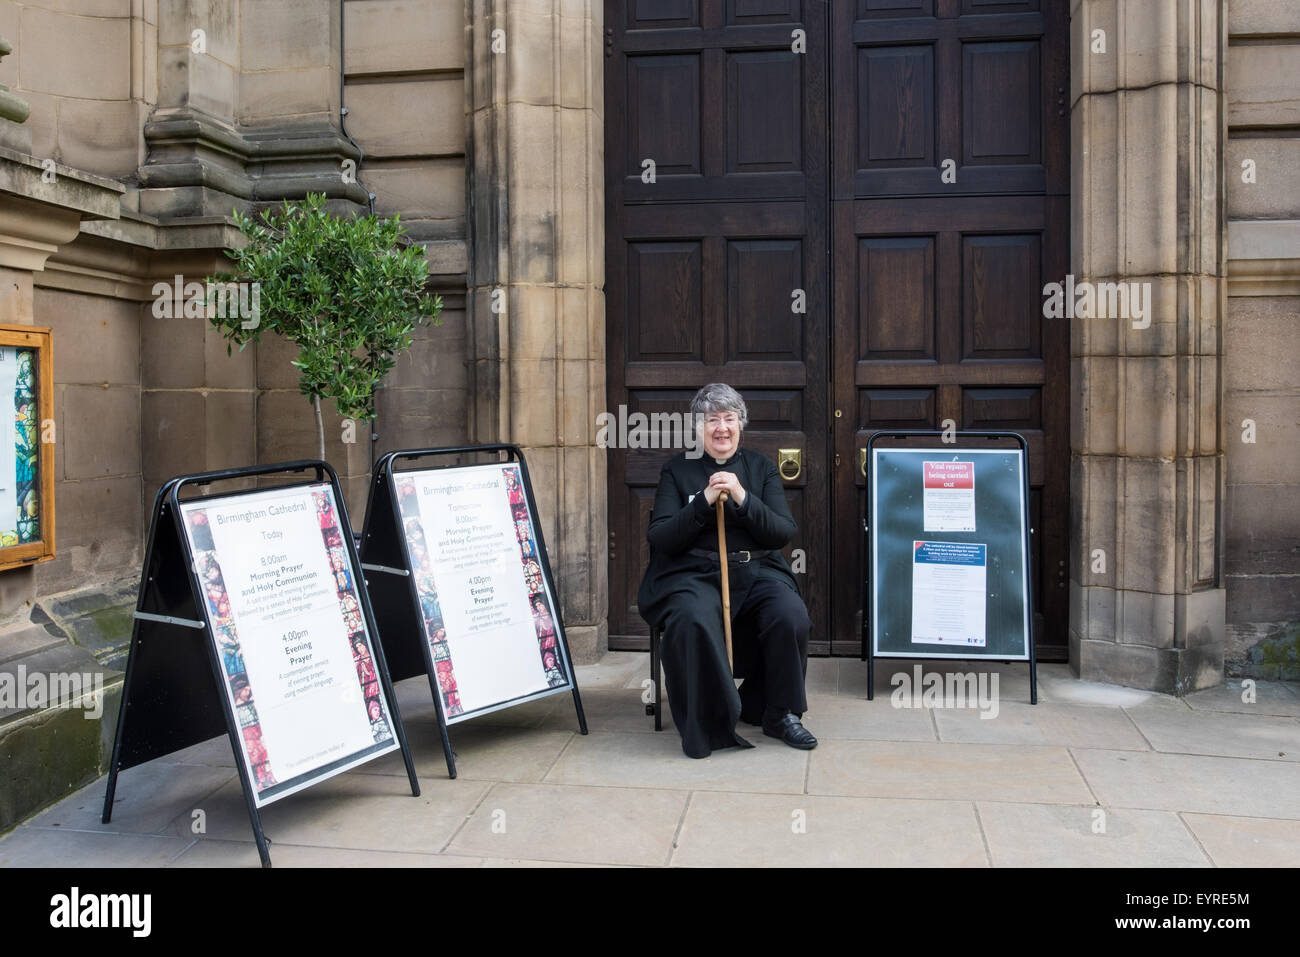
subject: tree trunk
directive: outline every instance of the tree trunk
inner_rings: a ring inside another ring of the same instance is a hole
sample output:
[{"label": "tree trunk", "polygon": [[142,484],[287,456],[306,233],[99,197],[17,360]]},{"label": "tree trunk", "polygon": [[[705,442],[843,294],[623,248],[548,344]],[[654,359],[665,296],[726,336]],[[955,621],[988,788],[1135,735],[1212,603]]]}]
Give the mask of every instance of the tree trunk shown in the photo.
[{"label": "tree trunk", "polygon": [[321,461],[325,461],[325,444],[322,413],[321,411],[320,396],[313,396],[313,404],[314,408],[318,434],[318,457]]}]

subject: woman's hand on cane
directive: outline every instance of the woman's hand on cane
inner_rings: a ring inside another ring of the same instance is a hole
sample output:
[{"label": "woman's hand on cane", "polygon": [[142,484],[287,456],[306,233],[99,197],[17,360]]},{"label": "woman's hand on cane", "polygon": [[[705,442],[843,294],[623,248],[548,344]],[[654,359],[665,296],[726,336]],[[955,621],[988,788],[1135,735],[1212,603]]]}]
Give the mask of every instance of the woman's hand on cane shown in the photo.
[{"label": "woman's hand on cane", "polygon": [[719,493],[725,490],[738,507],[744,503],[746,493],[737,476],[731,472],[715,472],[710,478],[704,492],[707,502],[711,506],[716,503]]}]

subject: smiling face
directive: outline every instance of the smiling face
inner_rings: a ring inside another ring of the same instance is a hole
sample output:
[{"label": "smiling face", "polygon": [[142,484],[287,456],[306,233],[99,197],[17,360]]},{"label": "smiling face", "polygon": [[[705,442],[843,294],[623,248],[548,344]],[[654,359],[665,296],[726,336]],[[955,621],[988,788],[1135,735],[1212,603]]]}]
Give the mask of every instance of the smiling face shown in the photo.
[{"label": "smiling face", "polygon": [[724,460],[736,453],[740,442],[741,428],[738,414],[733,411],[711,411],[703,415],[700,427],[700,436],[705,453],[717,460]]}]

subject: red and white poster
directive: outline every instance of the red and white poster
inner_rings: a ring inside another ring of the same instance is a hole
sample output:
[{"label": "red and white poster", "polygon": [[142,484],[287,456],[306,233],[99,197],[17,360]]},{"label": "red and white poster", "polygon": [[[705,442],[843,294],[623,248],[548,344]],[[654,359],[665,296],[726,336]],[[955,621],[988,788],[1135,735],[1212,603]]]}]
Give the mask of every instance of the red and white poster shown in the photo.
[{"label": "red and white poster", "polygon": [[925,532],[972,532],[976,531],[975,512],[975,468],[973,462],[942,461],[924,461],[923,466],[924,495],[923,500],[923,522]]}]

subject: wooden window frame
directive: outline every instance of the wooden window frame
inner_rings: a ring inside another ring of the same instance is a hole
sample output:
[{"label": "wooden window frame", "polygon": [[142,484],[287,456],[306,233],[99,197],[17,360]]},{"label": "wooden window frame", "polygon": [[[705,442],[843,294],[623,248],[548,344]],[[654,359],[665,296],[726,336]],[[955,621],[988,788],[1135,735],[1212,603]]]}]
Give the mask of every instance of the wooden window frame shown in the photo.
[{"label": "wooden window frame", "polygon": [[32,565],[55,558],[55,516],[54,441],[45,441],[45,424],[54,420],[54,395],[52,334],[50,328],[21,325],[0,325],[0,347],[28,348],[35,351],[36,398],[37,406],[34,417],[38,439],[38,484],[40,499],[40,537],[39,541],[0,547],[0,571]]}]

